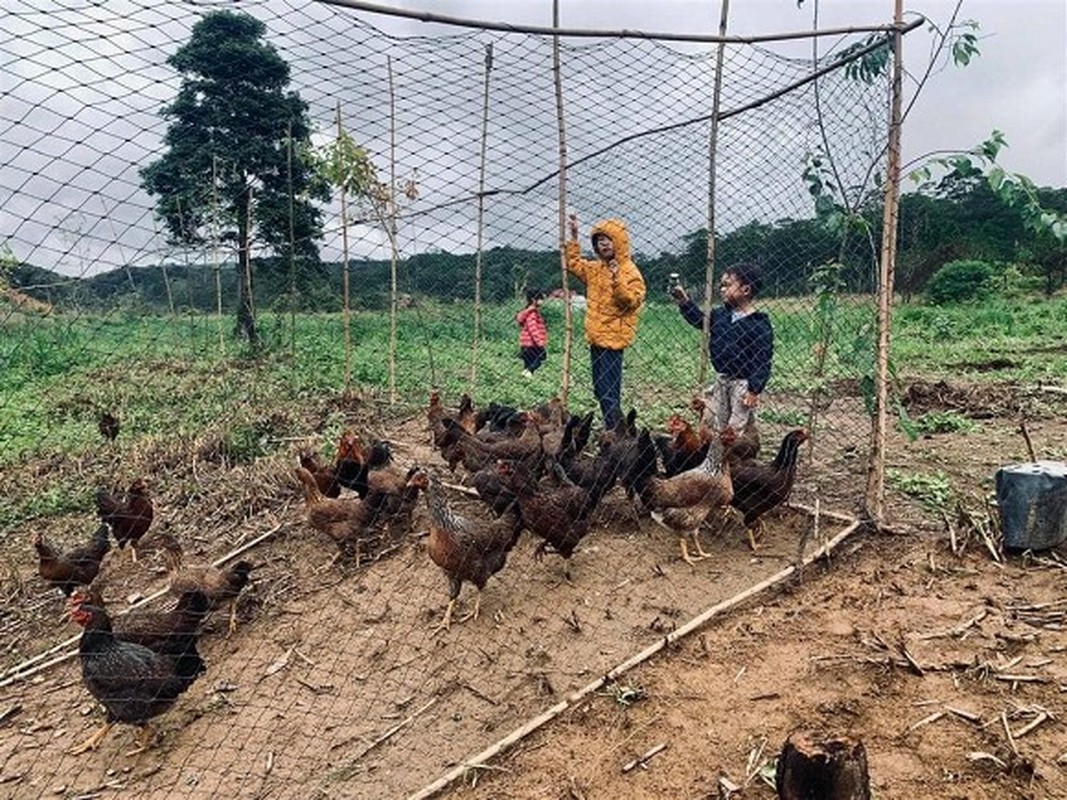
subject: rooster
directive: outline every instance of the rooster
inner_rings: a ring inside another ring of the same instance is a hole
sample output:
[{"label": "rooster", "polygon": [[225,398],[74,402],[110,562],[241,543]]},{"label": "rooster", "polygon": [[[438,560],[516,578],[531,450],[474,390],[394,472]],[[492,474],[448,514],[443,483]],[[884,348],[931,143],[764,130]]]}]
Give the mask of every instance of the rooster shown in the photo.
[{"label": "rooster", "polygon": [[[699,527],[715,508],[728,508],[733,496],[733,485],[729,466],[724,460],[724,449],[732,443],[732,434],[727,431],[719,437],[711,440],[704,460],[696,467],[671,477],[658,477],[654,470],[655,456],[651,438],[645,430],[639,437],[639,449],[647,453],[645,469],[640,473],[635,483],[637,493],[656,521],[671,530],[678,532],[682,559],[691,565],[710,556],[703,550],[699,537]],[[686,536],[688,532],[697,551],[695,559],[688,551]]]},{"label": "rooster", "polygon": [[753,550],[757,549],[754,527],[758,521],[762,530],[762,515],[784,502],[791,492],[796,476],[799,447],[808,437],[806,430],[798,429],[785,434],[774,461],[768,465],[748,462],[732,466],[734,492],[730,504],[742,513],[749,545]]},{"label": "rooster", "polygon": [[514,521],[506,520],[480,521],[465,517],[454,511],[448,503],[440,483],[435,476],[430,476],[425,496],[430,516],[428,551],[430,558],[447,574],[449,585],[449,601],[444,618],[435,630],[449,630],[453,611],[464,581],[474,584],[478,591],[473,611],[462,620],[477,619],[480,610],[481,594],[490,576],[500,571],[505,565],[507,556],[518,540],[521,529]]},{"label": "rooster", "polygon": [[99,519],[110,526],[120,550],[129,544],[132,561],[138,561],[138,546],[140,540],[148,530],[154,518],[154,506],[148,493],[146,480],[138,478],[131,484],[124,497],[110,493],[102,489],[95,494],[95,503]]},{"label": "rooster", "polygon": [[677,414],[673,414],[667,421],[668,436],[657,437],[654,442],[662,460],[664,473],[668,478],[700,465],[706,456],[709,442],[712,437],[711,430],[702,424],[697,428]]}]

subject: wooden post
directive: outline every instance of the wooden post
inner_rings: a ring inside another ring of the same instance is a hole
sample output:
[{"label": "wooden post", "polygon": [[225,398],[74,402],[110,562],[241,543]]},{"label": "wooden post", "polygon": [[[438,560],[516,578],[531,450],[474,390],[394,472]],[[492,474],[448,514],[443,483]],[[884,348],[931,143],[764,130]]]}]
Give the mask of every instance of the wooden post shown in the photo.
[{"label": "wooden post", "polygon": [[829,738],[810,731],[795,731],[787,739],[778,760],[776,772],[776,790],[780,800],[871,800],[866,754],[862,741],[845,736]]},{"label": "wooden post", "polygon": [[889,348],[898,223],[902,109],[902,76],[903,0],[895,0],[895,30],[893,38],[893,67],[891,113],[888,142],[887,177],[883,215],[882,245],[879,270],[878,326],[875,384],[875,419],[872,428],[865,501],[867,517],[879,524],[883,520],[885,508],[885,469],[888,420]]},{"label": "wooden post", "polygon": [[[726,43],[720,40],[717,48],[715,77],[713,87],[712,108],[708,152],[709,163],[708,167],[707,232],[704,304],[705,311],[702,329],[701,348],[701,355],[698,373],[698,389],[702,389],[708,382],[708,368],[710,360],[710,324],[714,291],[715,237],[716,215],[715,211],[717,176],[717,152],[723,68]],[[719,30],[719,36],[725,36],[728,22],[729,0],[722,0]]]},{"label": "wooden post", "polygon": [[390,242],[391,260],[391,273],[390,335],[388,377],[390,405],[395,405],[397,401],[396,367],[398,310],[398,279],[397,270],[398,254],[395,193],[396,187],[396,131],[395,88],[391,55],[387,60],[390,103],[390,177],[388,190],[386,194],[387,212],[386,232]]}]

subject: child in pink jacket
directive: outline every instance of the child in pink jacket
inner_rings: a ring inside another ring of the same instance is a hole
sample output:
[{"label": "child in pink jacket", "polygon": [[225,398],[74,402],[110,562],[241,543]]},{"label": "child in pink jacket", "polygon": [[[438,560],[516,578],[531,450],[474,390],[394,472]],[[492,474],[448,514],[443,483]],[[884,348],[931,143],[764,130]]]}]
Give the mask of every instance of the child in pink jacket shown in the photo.
[{"label": "child in pink jacket", "polygon": [[540,306],[545,296],[544,292],[536,289],[528,289],[526,292],[527,306],[516,314],[516,321],[520,328],[519,342],[521,359],[524,365],[523,376],[528,379],[532,378],[534,373],[545,360],[548,337],[547,329],[540,311]]}]

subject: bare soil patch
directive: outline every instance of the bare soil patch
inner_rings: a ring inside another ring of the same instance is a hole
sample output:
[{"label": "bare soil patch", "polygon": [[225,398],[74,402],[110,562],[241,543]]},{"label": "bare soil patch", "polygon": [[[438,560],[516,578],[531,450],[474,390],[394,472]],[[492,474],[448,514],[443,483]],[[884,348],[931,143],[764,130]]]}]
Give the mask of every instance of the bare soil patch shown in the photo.
[{"label": "bare soil patch", "polygon": [[[736,520],[706,534],[714,558],[691,568],[679,560],[677,538],[632,511],[621,490],[609,495],[597,527],[571,561],[569,581],[559,558],[536,563],[527,537],[483,593],[482,618],[433,634],[448,597],[444,577],[425,555],[421,521],[383,541],[378,560],[359,567],[326,566],[335,549],[303,523],[298,490],[288,471],[300,444],[313,444],[329,410],[316,408],[305,421],[308,442],[289,441],[276,456],[239,466],[197,441],[163,453],[151,448],[26,468],[14,491],[42,482],[40,475],[79,473],[89,485],[140,469],[153,471],[161,522],[190,544],[190,558],[208,561],[269,530],[277,533],[251,551],[255,583],[240,604],[241,627],[225,639],[225,620],[213,620],[201,648],[209,670],[161,721],[162,739],[152,751],[128,759],[134,732],[120,725],[95,754],[65,754],[100,722],[100,713],[80,682],[77,658],[0,689],[0,797],[406,797],[703,611],[791,564],[810,516],[790,509],[769,520],[763,548],[751,554]],[[1065,798],[1067,643],[1062,609],[1067,572],[1054,553],[994,563],[975,540],[950,553],[940,516],[892,493],[889,522],[899,536],[857,535],[832,560],[806,570],[803,582],[756,598],[584,700],[490,764],[472,767],[450,793],[485,797],[719,797],[719,776],[745,786],[743,797],[774,796],[756,775],[798,725],[849,733],[865,740],[878,798]],[[913,471],[946,470],[964,498],[987,495],[997,466],[1026,457],[1014,414],[980,420],[980,432],[892,442],[892,464]],[[22,536],[0,542],[4,669],[79,632],[59,620],[60,596],[40,583],[27,539],[39,523],[30,522]],[[851,511],[862,496],[865,478],[862,403],[849,397],[829,407],[795,491],[797,502]],[[442,464],[428,449],[422,417],[390,423],[356,403],[345,410],[352,424],[393,441],[398,463]],[[131,567],[114,551],[105,565],[108,597],[117,608],[164,585],[158,556]],[[1031,424],[1035,446],[1045,455],[1067,448],[1067,425],[1051,415]],[[85,535],[91,514],[72,514],[41,529],[67,544]],[[646,765],[623,773],[621,766],[664,743]],[[480,513],[479,503],[457,493],[453,502],[465,513]],[[1047,717],[1009,742],[1003,726],[1018,734],[1046,711]],[[460,605],[469,609],[474,589],[465,586]],[[822,519],[823,532],[831,535],[839,524]]]}]

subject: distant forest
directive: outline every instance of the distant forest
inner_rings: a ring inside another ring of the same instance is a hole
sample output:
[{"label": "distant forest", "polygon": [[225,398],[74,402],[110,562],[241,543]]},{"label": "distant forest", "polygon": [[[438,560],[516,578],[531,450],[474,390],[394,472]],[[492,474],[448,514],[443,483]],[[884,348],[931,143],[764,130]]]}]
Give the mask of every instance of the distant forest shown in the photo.
[{"label": "distant forest", "polygon": [[[905,194],[901,200],[896,288],[906,299],[920,294],[931,276],[945,263],[962,259],[981,260],[1010,268],[1034,290],[1050,294],[1063,287],[1067,276],[1067,252],[1051,235],[1028,231],[1019,213],[999,200],[982,181],[940,186],[936,192]],[[743,260],[760,262],[767,278],[764,296],[800,295],[810,292],[809,279],[817,268],[829,262],[841,262],[845,292],[870,292],[874,288],[881,230],[881,207],[876,205],[861,212],[866,224],[844,236],[821,219],[783,220],[768,224],[754,222],[720,236],[716,242],[716,263],[723,266]],[[215,269],[210,265],[169,264],[148,268],[120,269],[82,279],[70,279],[36,265],[3,264],[3,278],[10,286],[59,309],[102,310],[132,305],[144,311],[214,311],[217,306]],[[254,263],[254,299],[258,310],[336,311],[342,307],[342,264],[258,258]],[[482,253],[482,298],[488,302],[512,301],[527,287],[554,288],[560,285],[559,253],[499,247]],[[449,301],[473,298],[475,255],[426,252],[403,259],[397,266],[400,293]],[[650,287],[665,286],[668,274],[677,271],[688,287],[703,287],[707,232],[703,229],[684,236],[682,253],[633,254]],[[351,300],[354,308],[379,309],[389,304],[390,263],[381,261],[351,261]],[[220,268],[224,311],[232,311],[238,290],[233,264]],[[1040,189],[1039,200],[1048,209],[1067,212],[1067,189]]]}]

